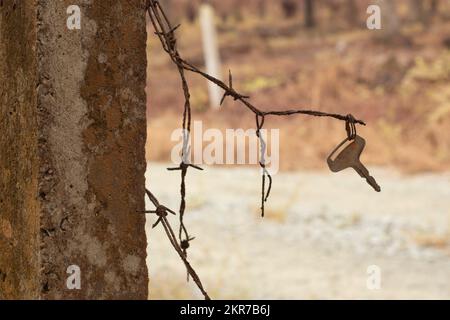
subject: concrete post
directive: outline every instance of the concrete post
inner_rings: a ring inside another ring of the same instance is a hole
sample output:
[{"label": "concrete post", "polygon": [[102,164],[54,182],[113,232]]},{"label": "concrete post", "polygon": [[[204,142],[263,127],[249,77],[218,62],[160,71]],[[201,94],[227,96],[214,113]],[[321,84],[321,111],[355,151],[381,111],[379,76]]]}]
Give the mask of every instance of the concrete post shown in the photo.
[{"label": "concrete post", "polygon": [[[206,68],[206,72],[212,76],[221,79],[221,67],[216,29],[214,22],[214,11],[212,6],[207,3],[203,3],[200,7],[200,21],[202,33],[203,47]],[[223,94],[223,90],[213,83],[208,81],[208,85],[210,104],[211,108],[216,109],[220,108],[220,102]]]},{"label": "concrete post", "polygon": [[145,260],[146,254],[145,216],[136,212],[144,209],[146,113],[145,83],[146,79],[146,33],[144,1],[115,0],[25,1],[3,0],[0,9],[0,293],[0,299],[147,299],[148,278]]}]

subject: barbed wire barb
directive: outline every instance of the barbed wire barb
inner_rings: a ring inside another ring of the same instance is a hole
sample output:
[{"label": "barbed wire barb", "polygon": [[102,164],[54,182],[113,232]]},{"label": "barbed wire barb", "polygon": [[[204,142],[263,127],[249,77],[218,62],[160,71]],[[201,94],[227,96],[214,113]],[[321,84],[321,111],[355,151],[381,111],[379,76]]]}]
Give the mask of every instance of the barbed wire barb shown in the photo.
[{"label": "barbed wire barb", "polygon": [[[185,254],[183,252],[182,246],[178,242],[174,232],[167,218],[167,212],[174,214],[176,213],[167,207],[160,204],[156,197],[146,188],[146,193],[151,203],[155,206],[156,210],[148,210],[143,213],[155,213],[158,217],[157,221],[153,224],[153,228],[161,223],[169,240],[172,245],[177,252],[180,257],[185,265],[188,273],[193,279],[197,286],[204,296],[205,300],[211,300],[208,294],[204,288],[200,279],[196,272],[187,259]],[[193,240],[192,236],[189,241]]]}]

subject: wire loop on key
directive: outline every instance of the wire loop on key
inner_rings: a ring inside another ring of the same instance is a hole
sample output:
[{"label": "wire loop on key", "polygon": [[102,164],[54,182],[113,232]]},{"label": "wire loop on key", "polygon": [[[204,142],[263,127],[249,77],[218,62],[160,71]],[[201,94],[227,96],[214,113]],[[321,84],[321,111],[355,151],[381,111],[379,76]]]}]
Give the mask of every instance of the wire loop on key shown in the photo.
[{"label": "wire loop on key", "polygon": [[356,121],[352,114],[348,114],[346,117],[346,121],[345,126],[347,134],[348,140],[352,141],[353,140],[355,139],[357,133],[356,132],[356,127],[355,123]]}]

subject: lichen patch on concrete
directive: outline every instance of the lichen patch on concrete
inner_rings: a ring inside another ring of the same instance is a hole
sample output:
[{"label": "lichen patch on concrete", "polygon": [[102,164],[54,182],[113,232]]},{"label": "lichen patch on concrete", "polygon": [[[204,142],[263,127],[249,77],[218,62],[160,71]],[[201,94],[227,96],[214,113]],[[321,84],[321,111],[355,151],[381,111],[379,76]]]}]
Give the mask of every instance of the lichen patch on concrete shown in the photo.
[{"label": "lichen patch on concrete", "polygon": [[126,271],[134,275],[135,275],[139,272],[140,266],[141,262],[142,264],[142,260],[140,257],[132,255],[128,255],[123,261],[123,266],[125,270]]}]

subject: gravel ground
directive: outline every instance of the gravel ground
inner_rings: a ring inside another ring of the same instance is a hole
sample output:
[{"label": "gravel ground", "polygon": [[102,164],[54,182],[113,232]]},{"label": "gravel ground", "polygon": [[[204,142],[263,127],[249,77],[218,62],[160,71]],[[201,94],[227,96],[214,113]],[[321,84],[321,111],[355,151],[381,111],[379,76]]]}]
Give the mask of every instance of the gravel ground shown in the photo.
[{"label": "gravel ground", "polygon": [[[426,174],[411,176],[403,176],[391,170],[376,168],[370,170],[382,188],[382,193],[376,193],[355,173],[350,170],[335,174],[327,172],[308,172],[280,173],[275,176],[272,194],[267,204],[266,218],[259,217],[260,177],[257,168],[232,169],[208,167],[204,172],[190,171],[188,175],[188,203],[186,222],[191,234],[196,236],[189,253],[189,258],[211,296],[217,299],[360,299],[450,299],[450,174]],[[150,283],[150,299],[176,299],[202,298],[192,282],[186,283],[186,274],[182,262],[171,247],[161,228],[150,229],[155,217],[149,216],[147,224]],[[147,185],[163,203],[172,208],[179,207],[179,174],[165,170],[167,165],[151,163],[147,175]],[[367,288],[369,266],[376,266],[380,272],[380,289]],[[177,225],[177,217],[171,217],[173,224]]]}]

